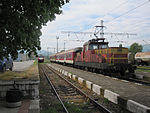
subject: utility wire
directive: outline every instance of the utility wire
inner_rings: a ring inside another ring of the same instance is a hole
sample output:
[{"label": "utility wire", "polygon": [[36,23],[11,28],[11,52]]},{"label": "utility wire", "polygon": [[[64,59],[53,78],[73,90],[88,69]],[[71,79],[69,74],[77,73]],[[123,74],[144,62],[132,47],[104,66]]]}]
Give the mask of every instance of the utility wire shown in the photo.
[{"label": "utility wire", "polygon": [[130,10],[126,12],[115,18],[108,22],[111,22],[125,15],[138,8],[148,3],[149,1],[150,3],[150,0],[149,0],[145,2]]},{"label": "utility wire", "polygon": [[150,45],[150,43],[146,42],[148,41],[143,40],[143,42],[144,42],[149,45]]},{"label": "utility wire", "polygon": [[107,15],[108,15],[115,10],[129,2],[129,0],[126,1],[120,4],[114,8],[112,9],[107,13],[103,16],[103,18]]},{"label": "utility wire", "polygon": [[[129,2],[129,0],[126,1],[118,5],[109,11],[105,14],[104,15],[104,16],[100,17],[103,18],[106,16],[112,14],[110,13],[122,6]],[[86,26],[90,26],[94,24],[95,23],[96,24],[99,22],[96,22],[96,23],[95,22],[92,23]],[[98,19],[95,20],[98,21],[99,21],[100,18],[99,17]]]}]

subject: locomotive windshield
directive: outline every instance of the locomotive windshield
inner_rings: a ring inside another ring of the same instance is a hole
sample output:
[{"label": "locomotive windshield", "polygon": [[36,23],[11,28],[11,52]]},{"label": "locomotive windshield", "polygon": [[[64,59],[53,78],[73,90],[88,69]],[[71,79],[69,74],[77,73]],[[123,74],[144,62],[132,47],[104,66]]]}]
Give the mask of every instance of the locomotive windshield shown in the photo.
[{"label": "locomotive windshield", "polygon": [[89,50],[93,50],[98,49],[108,48],[108,44],[90,44],[89,46]]},{"label": "locomotive windshield", "polygon": [[99,49],[103,48],[101,49],[105,48],[108,48],[108,44],[102,44],[104,45],[99,45]]},{"label": "locomotive windshield", "polygon": [[90,45],[89,46],[89,50],[91,50],[98,49],[98,45],[96,44],[92,44]]}]

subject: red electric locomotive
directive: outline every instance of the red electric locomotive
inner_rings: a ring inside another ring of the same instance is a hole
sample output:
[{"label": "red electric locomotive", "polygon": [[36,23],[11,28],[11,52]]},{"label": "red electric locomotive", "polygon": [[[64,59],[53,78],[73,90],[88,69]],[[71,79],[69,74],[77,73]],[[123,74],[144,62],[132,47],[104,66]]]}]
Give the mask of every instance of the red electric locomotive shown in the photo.
[{"label": "red electric locomotive", "polygon": [[78,53],[76,58],[75,61],[75,65],[81,67],[83,67],[88,70],[92,70],[101,72],[105,73],[109,73],[118,72],[122,75],[125,75],[125,72],[128,71],[130,73],[134,73],[135,67],[130,64],[128,64],[128,48],[120,47],[108,47],[108,42],[103,41],[106,39],[102,38],[93,39],[88,41],[88,42],[83,45],[83,49],[81,53]]},{"label": "red electric locomotive", "polygon": [[96,33],[100,33],[99,32],[95,32],[95,34],[94,34],[96,37],[96,39],[94,39],[90,40],[83,45],[83,48],[77,48],[62,52],[54,54],[55,55],[50,56],[50,61],[53,61],[65,64],[71,64],[76,67],[88,70],[101,72],[104,73],[112,73],[116,72],[122,74],[120,75],[125,75],[125,74],[128,70],[128,73],[134,73],[134,70],[137,68],[132,65],[128,63],[128,48],[122,47],[123,46],[117,47],[108,47],[108,42],[105,42],[105,38],[103,38],[104,33],[103,32],[103,22],[102,20],[101,26],[96,26],[96,28],[101,27],[101,33],[100,31],[101,38],[98,38],[97,34]]},{"label": "red electric locomotive", "polygon": [[98,71],[104,73],[109,73],[118,72],[122,75],[125,75],[126,70],[127,71],[130,73],[134,73],[135,67],[130,64],[128,64],[128,48],[122,47],[108,47],[108,42],[103,41],[106,39],[102,38],[96,39],[94,39],[90,40],[83,45],[83,49],[80,47],[66,51],[54,54],[55,55],[50,56],[50,61],[66,64],[71,64],[76,67],[83,68],[87,70]]}]

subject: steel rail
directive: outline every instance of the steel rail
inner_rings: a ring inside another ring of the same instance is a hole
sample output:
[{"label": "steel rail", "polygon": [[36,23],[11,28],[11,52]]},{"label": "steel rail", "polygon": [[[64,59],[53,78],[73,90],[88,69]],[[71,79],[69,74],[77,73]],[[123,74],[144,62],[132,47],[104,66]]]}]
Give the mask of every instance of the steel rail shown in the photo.
[{"label": "steel rail", "polygon": [[144,68],[137,67],[137,69],[146,70],[150,70],[150,69]]},{"label": "steel rail", "polygon": [[43,68],[44,67],[40,67],[42,70],[48,82],[51,86],[55,93],[60,102],[63,107],[63,109],[64,109],[66,113],[69,113],[66,107],[61,99],[54,86],[51,81],[48,77],[47,74]]},{"label": "steel rail", "polygon": [[130,78],[126,80],[136,83],[142,84],[146,86],[150,86],[150,83],[148,81],[140,80],[132,78]]},{"label": "steel rail", "polygon": [[[150,86],[150,82],[146,81],[133,78],[129,77],[131,78],[127,78],[123,76],[112,76],[114,75],[108,77],[112,78],[112,77],[122,80],[126,80],[133,83],[138,83],[142,85],[149,86]],[[101,74],[104,76],[105,76],[107,75]],[[93,73],[92,71],[91,73]]]},{"label": "steel rail", "polygon": [[98,109],[104,113],[113,113],[110,111],[106,108],[97,102],[85,93],[76,86],[63,77],[62,78],[61,74],[56,71],[55,71],[50,67],[47,65],[46,65],[52,72],[56,74],[61,78],[64,80],[73,87],[81,94],[87,98],[97,107],[98,107]]}]

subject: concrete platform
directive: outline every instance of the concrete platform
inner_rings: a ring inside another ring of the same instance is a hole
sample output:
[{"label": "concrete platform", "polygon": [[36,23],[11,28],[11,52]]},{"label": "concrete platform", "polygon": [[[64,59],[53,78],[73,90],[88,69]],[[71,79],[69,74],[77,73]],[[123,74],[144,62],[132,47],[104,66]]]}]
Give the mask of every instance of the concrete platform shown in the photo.
[{"label": "concrete platform", "polygon": [[136,76],[137,74],[139,78],[141,78],[146,81],[150,82],[150,72],[136,72]]},{"label": "concrete platform", "polygon": [[34,60],[28,60],[30,61],[17,62],[13,62],[14,65],[13,70],[14,71],[18,71],[16,72],[20,71],[18,72],[22,71],[25,71],[27,69],[33,64]]},{"label": "concrete platform", "polygon": [[106,98],[112,102],[121,106],[127,109],[132,112],[137,113],[150,113],[150,87],[139,84],[132,83],[124,80],[120,80],[115,78],[107,77],[109,76],[104,76],[100,74],[97,74],[81,70],[56,64],[51,64],[52,67],[60,72],[68,71],[68,77],[72,76],[70,77],[75,80],[75,76],[77,81],[79,77],[80,82],[81,82],[81,78],[84,79],[83,82],[84,80],[83,85],[84,83],[88,83],[90,84],[85,84],[96,93]]},{"label": "concrete platform", "polygon": [[10,108],[6,107],[6,103],[4,101],[0,101],[0,113],[40,113],[39,100],[23,100],[22,103],[21,107],[14,108]]}]

